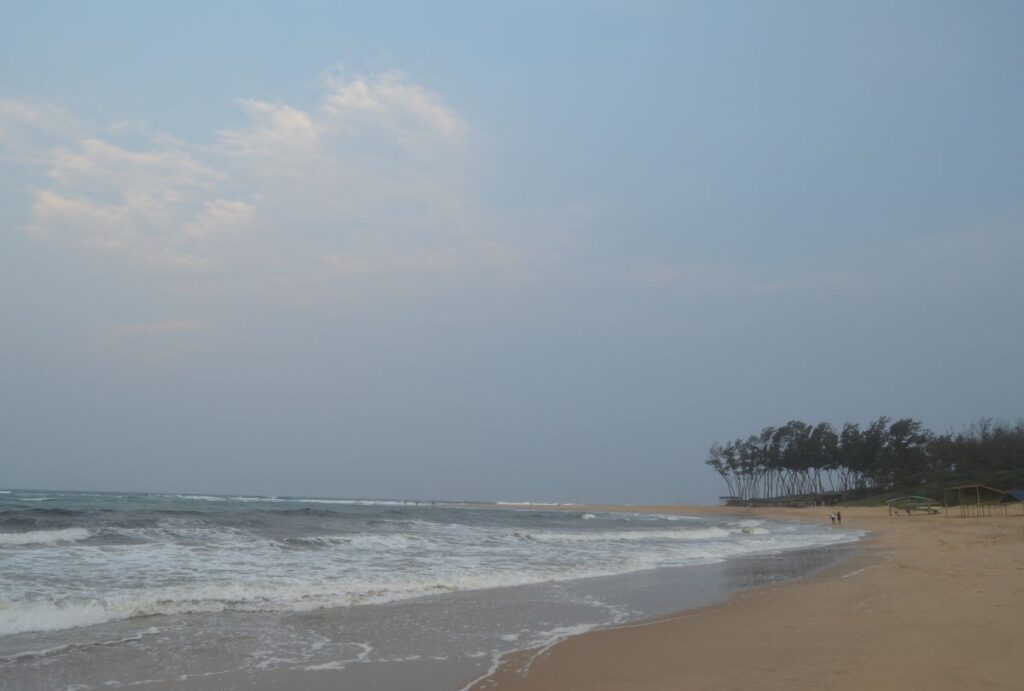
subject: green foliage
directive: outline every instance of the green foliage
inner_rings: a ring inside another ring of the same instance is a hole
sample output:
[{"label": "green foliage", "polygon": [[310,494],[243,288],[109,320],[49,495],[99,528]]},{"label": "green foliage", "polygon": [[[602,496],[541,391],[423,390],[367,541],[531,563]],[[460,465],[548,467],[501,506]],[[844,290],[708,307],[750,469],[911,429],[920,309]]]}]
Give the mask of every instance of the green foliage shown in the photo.
[{"label": "green foliage", "polygon": [[958,433],[935,435],[920,422],[909,418],[894,420],[883,416],[863,428],[859,424],[847,423],[838,431],[826,422],[813,426],[795,419],[780,427],[766,427],[757,435],[712,446],[707,464],[725,479],[729,495],[748,498],[832,492],[843,492],[856,501],[877,501],[879,494],[890,493],[936,494],[949,485],[978,483],[1006,489],[1024,487],[1024,419],[1013,425],[983,419]]},{"label": "green foliage", "polygon": [[894,491],[875,494],[869,494],[860,496],[852,499],[846,495],[841,505],[846,506],[885,506],[888,500],[897,498],[905,495],[905,493],[900,491]]}]

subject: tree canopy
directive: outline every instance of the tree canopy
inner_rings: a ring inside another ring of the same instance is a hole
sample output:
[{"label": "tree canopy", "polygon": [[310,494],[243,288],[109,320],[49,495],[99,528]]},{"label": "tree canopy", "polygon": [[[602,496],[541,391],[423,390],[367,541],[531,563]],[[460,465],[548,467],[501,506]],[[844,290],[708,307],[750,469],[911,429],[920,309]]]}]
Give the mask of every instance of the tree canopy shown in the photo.
[{"label": "tree canopy", "polygon": [[812,425],[795,419],[779,427],[766,427],[757,434],[712,446],[706,464],[720,474],[727,486],[729,495],[745,499],[837,492],[862,495],[894,491],[935,492],[948,485],[978,483],[1006,489],[1024,487],[1024,419],[1012,425],[987,419],[979,421],[959,432],[936,435],[918,421],[908,418],[893,420],[883,416],[865,426],[847,422],[839,430],[827,421]]}]

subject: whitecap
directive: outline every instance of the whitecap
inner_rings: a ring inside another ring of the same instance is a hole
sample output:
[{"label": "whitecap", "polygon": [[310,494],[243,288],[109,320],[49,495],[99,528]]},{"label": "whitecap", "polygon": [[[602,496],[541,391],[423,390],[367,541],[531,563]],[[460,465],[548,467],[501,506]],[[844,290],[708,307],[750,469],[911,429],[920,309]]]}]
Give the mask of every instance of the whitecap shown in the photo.
[{"label": "whitecap", "polygon": [[732,532],[716,527],[700,529],[652,530],[618,531],[608,531],[587,533],[545,532],[532,532],[523,536],[543,542],[585,542],[608,541],[631,541],[641,542],[655,540],[680,540],[685,541],[719,539],[729,537]]},{"label": "whitecap", "polygon": [[0,546],[7,546],[38,544],[56,544],[62,542],[73,542],[88,539],[91,535],[89,531],[83,528],[68,528],[59,530],[45,530],[16,533],[0,533]]}]

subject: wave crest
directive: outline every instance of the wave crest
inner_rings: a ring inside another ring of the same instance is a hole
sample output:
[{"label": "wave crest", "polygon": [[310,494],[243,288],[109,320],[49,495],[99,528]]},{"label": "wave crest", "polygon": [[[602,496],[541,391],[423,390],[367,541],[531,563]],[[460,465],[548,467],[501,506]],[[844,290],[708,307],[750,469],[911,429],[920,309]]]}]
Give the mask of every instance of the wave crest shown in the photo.
[{"label": "wave crest", "polygon": [[67,528],[58,530],[44,530],[15,533],[0,533],[0,546],[15,546],[35,544],[55,544],[63,542],[74,542],[88,539],[92,534],[84,528]]}]

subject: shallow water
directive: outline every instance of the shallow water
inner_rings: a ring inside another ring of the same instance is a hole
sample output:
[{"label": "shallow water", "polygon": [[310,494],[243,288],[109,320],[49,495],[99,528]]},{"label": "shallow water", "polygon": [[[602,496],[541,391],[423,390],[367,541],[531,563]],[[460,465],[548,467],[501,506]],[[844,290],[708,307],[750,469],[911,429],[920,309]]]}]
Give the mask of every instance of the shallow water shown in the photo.
[{"label": "shallow water", "polygon": [[196,688],[274,684],[281,674],[330,674],[351,688],[458,688],[458,683],[484,673],[502,651],[543,645],[584,630],[663,614],[725,598],[739,587],[800,575],[834,557],[825,548],[855,541],[860,533],[797,523],[733,517],[587,513],[536,508],[527,511],[321,499],[15,492],[0,496],[0,681],[3,688],[91,688],[168,682]]}]

